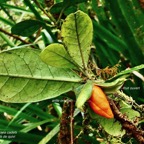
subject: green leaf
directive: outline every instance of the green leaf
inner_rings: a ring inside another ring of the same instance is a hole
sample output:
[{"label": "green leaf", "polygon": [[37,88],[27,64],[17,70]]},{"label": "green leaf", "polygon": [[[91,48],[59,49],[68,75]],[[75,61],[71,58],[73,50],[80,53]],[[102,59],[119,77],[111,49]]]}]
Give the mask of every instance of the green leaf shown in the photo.
[{"label": "green leaf", "polygon": [[26,9],[22,6],[14,5],[6,3],[2,5],[4,6],[4,7],[15,12],[19,12],[23,13],[32,14],[30,10]]},{"label": "green leaf", "polygon": [[[100,24],[99,24],[95,21],[93,21],[94,31],[94,35],[96,38],[97,34],[103,42],[104,40],[110,48],[119,52],[120,51],[123,53],[128,51],[126,51],[128,48],[125,42],[123,41],[118,37],[113,34],[106,28]],[[100,43],[99,41],[98,43]]]},{"label": "green leaf", "polygon": [[103,88],[104,92],[107,94],[111,94],[117,92],[122,86],[127,79],[124,77],[119,77],[121,78],[117,78],[117,79],[110,82],[108,82],[102,81],[104,82],[95,81],[95,85],[97,85]]},{"label": "green leaf", "polygon": [[72,0],[74,1],[68,0],[64,0],[65,5],[67,3],[70,5],[79,4],[77,3],[87,2],[87,0]]},{"label": "green leaf", "polygon": [[[6,112],[7,113],[11,115],[17,115],[17,110],[13,108],[1,105],[0,106],[0,113]],[[37,122],[37,119],[25,113],[21,112],[21,113],[18,118],[24,119],[28,119],[26,120],[33,122]],[[6,125],[5,123],[5,127],[6,129]],[[1,124],[0,126],[1,128]],[[8,125],[8,124],[7,123],[7,125]]]},{"label": "green leaf", "polygon": [[127,79],[126,79],[129,75],[131,73],[134,71],[136,71],[144,68],[144,64],[141,64],[141,65],[131,68],[124,70],[119,73],[113,77],[106,81],[97,81],[96,79],[95,84],[97,85],[101,87],[102,87],[106,94],[110,94],[115,92],[119,90]]},{"label": "green leaf", "polygon": [[60,13],[63,8],[63,2],[59,2],[61,3],[57,3],[52,6],[50,10],[50,13],[55,14],[56,14]]},{"label": "green leaf", "polygon": [[82,88],[79,95],[78,96],[77,101],[76,99],[76,104],[77,108],[81,109],[82,111],[82,107],[84,104],[90,97],[92,93],[93,83],[92,81],[88,81]]},{"label": "green leaf", "polygon": [[123,136],[125,133],[124,129],[123,131],[122,128],[121,124],[117,121],[114,120],[116,119],[108,119],[102,118],[100,119],[99,120],[99,121],[102,126],[107,133],[113,136]]},{"label": "green leaf", "polygon": [[54,120],[50,119],[45,119],[45,120],[33,123],[30,123],[26,125],[28,126],[20,130],[20,132],[26,133],[34,129],[39,126],[49,122],[54,122]]},{"label": "green leaf", "polygon": [[39,21],[35,20],[27,20],[20,22],[13,26],[11,30],[12,33],[18,35],[27,37],[32,35],[33,34],[41,27],[42,27],[43,23]]},{"label": "green leaf", "polygon": [[88,59],[89,59],[90,49],[90,45],[92,41],[93,29],[92,22],[88,15],[81,11],[77,11],[76,13],[73,13],[68,16],[67,17],[64,22],[62,26],[62,31],[61,29],[64,44],[66,45],[68,52],[75,62],[80,66],[84,68],[87,67]]},{"label": "green leaf", "polygon": [[4,3],[8,2],[6,1],[11,1],[9,0],[1,0],[1,4]]},{"label": "green leaf", "polygon": [[75,68],[75,66],[71,59],[69,55],[62,44],[58,44],[54,43],[56,44],[52,44],[48,46],[41,52],[40,56],[42,60],[42,61],[51,66],[57,67],[60,68]]},{"label": "green leaf", "polygon": [[29,8],[34,15],[35,15],[36,19],[37,19],[42,22],[43,28],[46,29],[54,42],[57,42],[57,40],[52,31],[51,32],[51,27],[47,25],[45,21],[42,17],[41,14],[36,8],[33,2],[32,4],[31,1],[27,0],[24,0],[25,5],[28,7],[29,7]]},{"label": "green leaf", "polygon": [[122,101],[118,104],[120,104],[120,110],[123,114],[127,116],[129,120],[133,121],[137,118],[135,117],[140,117],[140,113],[137,111],[132,109],[132,105],[129,105],[123,101]]},{"label": "green leaf", "polygon": [[53,103],[53,107],[59,117],[63,116],[62,115],[62,108],[59,103]]},{"label": "green leaf", "polygon": [[38,144],[42,144],[47,143],[57,134],[60,128],[58,127],[60,127],[59,124],[57,125],[44,137]]},{"label": "green leaf", "polygon": [[122,128],[121,124],[117,121],[114,120],[116,119],[108,119],[100,116],[96,114],[90,109],[89,108],[89,113],[91,117],[97,121],[104,129],[107,133],[113,136],[123,136],[125,133],[124,129],[123,131]]},{"label": "green leaf", "polygon": [[71,6],[84,2],[88,1],[86,0],[72,0],[74,1],[68,0],[70,1],[67,0],[66,1],[57,3],[52,6],[50,10],[51,13],[54,14],[58,14],[64,9],[66,9]]},{"label": "green leaf", "polygon": [[136,66],[132,68],[128,68],[128,69],[122,71],[115,76],[110,79],[116,78],[120,76],[126,75],[132,73],[133,71],[137,71],[141,69],[144,69],[144,64],[143,64]]},{"label": "green leaf", "polygon": [[[143,33],[144,30],[142,26],[143,24],[143,11],[140,7],[139,1],[135,0],[129,1],[123,1],[125,2],[119,1],[114,1],[110,0],[109,2],[105,2],[109,5],[109,9],[111,12],[112,22],[116,27],[118,31],[119,29],[119,34],[117,34],[122,36],[120,37],[124,40],[128,47],[126,52],[122,53],[125,55],[126,54],[128,54],[127,60],[128,59],[130,60],[132,65],[137,65],[142,63],[142,59],[144,59],[144,57],[141,50],[143,45],[143,43],[140,47],[139,42],[140,41],[136,39],[140,39],[143,40],[143,36],[139,33]],[[135,9],[139,9],[137,12]],[[139,38],[136,37],[138,36]],[[135,8],[134,10],[134,6]]]},{"label": "green leaf", "polygon": [[27,103],[18,111],[17,112],[11,121],[9,122],[8,127],[21,115],[22,111],[24,111],[26,108],[27,107],[32,103]]},{"label": "green leaf", "polygon": [[[15,131],[18,133],[13,136],[15,136],[14,141],[18,142],[19,143],[30,144],[28,143],[34,144],[39,142],[42,138],[43,137],[37,134],[25,133],[21,132],[17,131],[19,132]],[[13,140],[8,137],[7,138],[3,138],[5,142],[5,140]],[[35,140],[32,140],[33,139]]]},{"label": "green leaf", "polygon": [[1,21],[6,24],[12,26],[14,25],[14,22],[10,21],[11,20],[5,19],[5,18],[0,16],[0,21]]},{"label": "green leaf", "polygon": [[68,69],[58,69],[47,65],[42,62],[39,56],[40,51],[38,50],[31,49],[27,48],[22,48],[20,49],[16,49],[5,51],[1,53],[0,54],[0,100],[7,102],[15,102],[19,103],[30,102],[34,102],[53,98],[71,90],[72,90],[72,88],[76,86],[77,87],[81,81],[82,81],[80,77],[75,74],[72,70]]}]

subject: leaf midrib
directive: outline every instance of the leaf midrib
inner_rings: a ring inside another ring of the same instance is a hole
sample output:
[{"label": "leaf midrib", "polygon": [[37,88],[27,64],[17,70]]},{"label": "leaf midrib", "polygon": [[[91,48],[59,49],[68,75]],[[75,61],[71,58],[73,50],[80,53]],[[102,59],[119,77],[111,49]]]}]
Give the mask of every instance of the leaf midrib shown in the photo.
[{"label": "leaf midrib", "polygon": [[20,75],[8,74],[10,75],[6,74],[0,74],[0,78],[2,76],[6,77],[15,78],[20,78],[31,79],[40,80],[44,80],[48,81],[46,80],[55,81],[60,81],[73,82],[79,82],[83,81],[79,78],[71,78],[73,77],[67,78],[61,78],[63,77],[58,78],[54,77],[56,78],[52,78],[44,77],[46,78],[36,76],[30,77],[32,76],[24,75]]},{"label": "leaf midrib", "polygon": [[78,46],[80,53],[83,66],[84,69],[86,69],[86,68],[83,55],[80,41],[78,32],[78,28],[77,17],[77,13],[75,13],[74,16],[75,22],[76,34],[78,45]]}]

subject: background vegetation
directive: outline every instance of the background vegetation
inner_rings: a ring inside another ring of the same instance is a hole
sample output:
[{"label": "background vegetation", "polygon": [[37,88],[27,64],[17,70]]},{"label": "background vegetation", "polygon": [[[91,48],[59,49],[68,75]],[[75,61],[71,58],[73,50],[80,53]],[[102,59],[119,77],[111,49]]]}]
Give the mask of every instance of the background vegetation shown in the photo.
[{"label": "background vegetation", "polygon": [[[1,51],[16,48],[24,48],[28,47],[32,49],[43,49],[51,43],[60,42],[62,40],[60,31],[62,23],[67,16],[72,13],[80,10],[89,15],[93,23],[93,27],[94,29],[93,34],[92,53],[97,63],[97,65],[101,70],[108,66],[111,67],[119,63],[118,72],[144,63],[144,3],[140,0],[115,0],[117,1],[109,0],[73,0],[72,2],[67,0],[20,0],[0,0],[0,47]],[[64,103],[64,101],[67,97],[72,98],[73,94],[74,93],[70,92],[61,95],[58,99],[58,103],[55,98],[39,102],[29,103],[10,103],[0,102],[0,136],[4,136],[3,132],[11,132],[11,134],[6,134],[7,137],[0,137],[0,142],[3,144],[13,143],[36,144],[36,143],[43,144],[48,143],[52,144],[57,143],[60,138],[59,131],[59,126],[63,120],[60,119],[62,112],[67,114],[72,112],[62,111],[63,107],[69,109],[72,101]],[[81,144],[86,143],[86,144],[101,143],[129,143],[127,144],[137,143],[135,136],[127,134],[122,134],[122,128],[118,126],[119,122],[114,126],[112,121],[103,121],[99,127],[99,120],[89,121],[89,117],[87,113],[83,116],[77,109],[74,113],[74,117],[75,121],[74,126],[75,143]],[[124,86],[122,88],[125,94],[130,96],[126,98],[129,102],[128,106],[124,103],[123,105],[127,108],[124,110],[135,116],[139,115],[137,111],[141,114],[137,126],[143,130],[144,126],[143,112],[144,94],[144,70],[140,70],[139,72],[131,75],[129,80],[125,82]],[[134,105],[134,112],[129,111],[129,105]],[[108,126],[107,126],[103,123],[108,123]],[[113,134],[117,132],[119,134]]]}]

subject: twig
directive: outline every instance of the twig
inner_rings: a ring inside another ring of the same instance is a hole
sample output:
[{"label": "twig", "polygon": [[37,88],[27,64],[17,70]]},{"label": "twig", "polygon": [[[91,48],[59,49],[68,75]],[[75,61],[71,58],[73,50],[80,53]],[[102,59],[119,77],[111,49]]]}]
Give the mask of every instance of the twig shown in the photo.
[{"label": "twig", "polygon": [[57,21],[56,23],[58,26],[58,22],[59,23],[64,12],[66,8],[65,6],[61,11]]},{"label": "twig", "polygon": [[78,139],[83,133],[83,128],[74,139],[74,141],[75,143]]},{"label": "twig", "polygon": [[54,22],[55,25],[56,21],[52,16],[52,15],[46,12],[45,9],[42,8],[42,7],[37,0],[34,0],[35,4],[37,5],[39,9],[43,11],[43,12],[50,20]]},{"label": "twig", "polygon": [[[1,28],[0,27],[0,32],[4,33],[5,34],[18,40],[22,42],[23,43],[28,44],[32,44],[22,39],[18,36],[8,32]],[[32,48],[36,48],[35,47],[31,45]]]},{"label": "twig", "polygon": [[110,100],[111,107],[113,111],[115,117],[122,125],[123,129],[125,129],[127,133],[132,135],[140,144],[144,144],[144,131],[141,130],[136,127],[131,121],[127,119],[126,115],[123,115],[119,110],[115,104],[113,100]]},{"label": "twig", "polygon": [[116,96],[118,96],[124,100],[125,100],[129,103],[133,105],[132,106],[140,112],[142,112],[140,113],[144,112],[144,105],[143,104],[139,105],[134,101],[136,100],[131,99],[133,98],[126,95],[126,94],[120,91],[117,91]]}]

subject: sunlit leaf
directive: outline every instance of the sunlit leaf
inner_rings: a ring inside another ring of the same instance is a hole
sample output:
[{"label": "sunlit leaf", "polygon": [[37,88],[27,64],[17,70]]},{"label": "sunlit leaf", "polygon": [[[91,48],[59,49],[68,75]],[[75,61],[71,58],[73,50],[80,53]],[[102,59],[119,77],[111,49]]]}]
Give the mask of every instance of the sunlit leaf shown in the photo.
[{"label": "sunlit leaf", "polygon": [[42,62],[39,56],[40,51],[27,48],[21,48],[23,49],[18,49],[10,50],[0,53],[0,100],[7,102],[15,102],[19,103],[26,102],[34,102],[52,98],[61,95],[61,94],[66,92],[72,90],[72,88],[78,85],[78,84],[81,80],[81,78],[74,73],[74,72],[69,69],[58,69],[47,65]]},{"label": "sunlit leaf", "polygon": [[67,17],[64,22],[62,26],[62,35],[64,44],[65,44],[70,55],[73,59],[79,66],[83,67],[83,68],[87,66],[88,61],[90,52],[90,46],[92,41],[92,37],[93,29],[92,22],[88,15],[81,11],[77,11],[76,13],[73,13],[68,16]]},{"label": "sunlit leaf", "polygon": [[66,50],[62,44],[58,44],[54,43],[56,44],[52,44],[47,47],[41,52],[40,56],[43,61],[47,64],[51,66],[62,68],[74,68],[76,67],[72,61],[72,60]]}]

